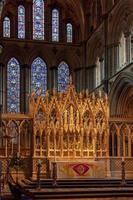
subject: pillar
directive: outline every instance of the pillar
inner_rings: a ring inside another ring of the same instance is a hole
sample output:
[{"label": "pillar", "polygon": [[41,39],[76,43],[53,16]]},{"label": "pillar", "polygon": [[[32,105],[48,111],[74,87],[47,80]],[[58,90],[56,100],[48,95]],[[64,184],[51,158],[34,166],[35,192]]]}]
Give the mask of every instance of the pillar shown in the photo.
[{"label": "pillar", "polygon": [[94,89],[95,85],[95,69],[96,65],[91,65],[85,68],[85,80],[86,84],[85,88],[89,90],[90,91]]},{"label": "pillar", "polygon": [[20,98],[20,111],[24,113],[27,113],[28,111],[28,95],[30,92],[30,68],[27,64],[23,64],[25,65],[22,65],[21,70],[21,82],[20,86],[21,84],[20,93],[21,91]]},{"label": "pillar", "polygon": [[33,39],[33,19],[32,21],[33,17],[32,9],[33,11],[32,7],[33,5],[32,0],[31,2],[27,2],[28,6],[26,10],[25,16],[26,20],[26,24],[25,31],[26,29],[25,35],[26,39]]},{"label": "pillar", "polygon": [[45,34],[45,37],[44,35],[45,41],[51,41],[51,37],[52,33],[51,35],[52,31],[52,26],[51,28],[52,22],[50,21],[52,21],[51,17],[48,16],[51,16],[51,9],[52,9],[50,5],[48,4],[51,2],[47,2],[47,9],[45,9],[45,32],[44,30]]},{"label": "pillar", "polygon": [[119,44],[115,44],[114,47],[114,70],[113,75],[118,71],[120,67],[119,60],[120,59],[119,56]]},{"label": "pillar", "polygon": [[129,127],[128,140],[128,156],[131,157],[132,156],[131,153],[131,142],[132,144],[131,139],[131,129]]},{"label": "pillar", "polygon": [[[0,65],[0,105],[4,105],[3,104],[3,94],[4,96],[3,91],[3,83],[4,79],[3,81],[4,76],[3,78],[4,74],[3,75],[4,70],[4,66],[1,62]],[[4,106],[2,106],[2,107],[3,107]]]},{"label": "pillar", "polygon": [[101,75],[100,79],[101,83],[104,79],[105,77],[105,73],[104,70],[105,72],[104,65],[104,60],[102,56],[99,60],[100,64],[100,77]]},{"label": "pillar", "polygon": [[52,90],[53,88],[58,90],[58,70],[56,66],[52,66],[50,69],[50,74],[49,81],[50,79],[49,84],[49,89]]},{"label": "pillar", "polygon": [[112,75],[116,74],[115,73],[115,69],[114,60],[114,45],[113,43],[111,50],[111,66],[110,66],[112,71]]},{"label": "pillar", "polygon": [[118,138],[117,147],[118,145],[117,152],[117,156],[120,157],[121,155],[120,148],[121,144],[120,137],[120,129],[117,129],[117,140]]},{"label": "pillar", "polygon": [[17,32],[18,28],[17,27],[16,28],[17,24],[16,16],[9,17],[10,19],[10,38],[17,38],[18,35],[17,34],[18,30]]},{"label": "pillar", "polygon": [[132,33],[129,32],[125,33],[126,45],[126,62],[128,65],[131,61],[131,34]]},{"label": "pillar", "polygon": [[75,75],[75,80],[77,92],[79,92],[83,90],[84,89],[83,85],[83,81],[84,75],[83,77],[84,73],[84,69],[82,68],[79,68],[75,69],[75,73],[74,71]]},{"label": "pillar", "polygon": [[[111,51],[111,47],[112,46],[108,45],[108,67],[109,71],[108,69],[109,76],[110,78],[112,74],[111,61],[111,55],[112,55]],[[105,63],[104,64],[105,66]]]},{"label": "pillar", "polygon": [[110,77],[114,75],[119,69],[120,68],[119,59],[119,43],[115,43],[117,44],[112,44],[108,46],[108,76]]},{"label": "pillar", "polygon": [[108,84],[109,73],[107,72],[109,72],[108,61],[108,34],[109,36],[108,31],[109,33],[108,27],[109,22],[108,24],[108,22],[109,16],[107,12],[103,17],[104,21],[104,39],[105,53],[105,57],[104,72],[105,76],[104,74],[105,78],[104,81],[104,91],[108,94],[109,91]]}]

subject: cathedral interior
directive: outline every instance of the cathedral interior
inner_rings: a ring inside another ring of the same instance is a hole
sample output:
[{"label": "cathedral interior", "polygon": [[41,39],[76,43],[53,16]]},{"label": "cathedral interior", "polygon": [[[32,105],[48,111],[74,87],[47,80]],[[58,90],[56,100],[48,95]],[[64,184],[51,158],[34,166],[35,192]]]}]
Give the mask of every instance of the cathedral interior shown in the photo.
[{"label": "cathedral interior", "polygon": [[[19,177],[29,177],[36,178],[38,162],[42,162],[41,175],[44,177],[52,177],[54,163],[56,163],[57,177],[62,178],[88,177],[93,178],[117,178],[121,176],[121,161],[125,160],[126,177],[133,178],[133,0],[2,0],[0,3],[0,159],[2,163],[2,172],[6,173],[8,161],[16,155],[23,161],[23,166],[19,171]],[[12,168],[12,175],[17,172]]]}]

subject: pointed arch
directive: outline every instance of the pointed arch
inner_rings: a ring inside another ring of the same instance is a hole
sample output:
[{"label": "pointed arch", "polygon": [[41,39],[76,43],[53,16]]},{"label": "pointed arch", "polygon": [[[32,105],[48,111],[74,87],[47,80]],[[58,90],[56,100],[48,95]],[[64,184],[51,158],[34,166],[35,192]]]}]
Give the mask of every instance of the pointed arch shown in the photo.
[{"label": "pointed arch", "polygon": [[14,58],[14,57],[10,59],[7,65],[7,111],[10,112],[17,113],[15,112],[20,112],[20,66],[18,61]]},{"label": "pointed arch", "polygon": [[47,68],[46,64],[42,58],[38,57],[37,58],[36,57],[32,63],[31,68],[31,89],[35,91],[36,95],[40,94],[39,93],[40,88],[42,89],[42,93],[44,96],[47,89]]},{"label": "pointed arch", "polygon": [[6,37],[10,38],[10,19],[7,17],[5,17],[3,21],[3,37]]},{"label": "pointed arch", "polygon": [[65,62],[63,61],[59,64],[58,69],[58,91],[60,92],[64,92],[66,90],[69,83],[70,72],[68,64]]},{"label": "pointed arch", "polygon": [[130,131],[128,125],[126,124],[122,124],[122,125],[120,129],[120,152],[121,156],[125,156],[128,157],[130,153],[129,144],[129,140],[130,136],[129,138],[130,134],[129,136]]},{"label": "pointed arch", "polygon": [[33,0],[33,39],[39,40],[43,40],[44,38],[44,0]]},{"label": "pointed arch", "polygon": [[[121,72],[117,77],[113,83],[112,87],[111,88],[109,97],[111,98],[109,99],[110,105],[110,115],[111,117],[115,116],[115,117],[119,116],[126,117],[132,116],[132,109],[130,109],[130,104],[131,106],[132,102],[128,101],[132,99],[132,95],[131,97],[130,93],[132,93],[133,83],[133,77],[132,73],[128,72]],[[129,96],[129,94],[130,95],[130,99]]]},{"label": "pointed arch", "polygon": [[53,9],[52,12],[52,41],[58,42],[59,40],[59,11],[57,9]]},{"label": "pointed arch", "polygon": [[[31,140],[30,124],[30,122],[26,120],[25,120],[21,122],[20,127],[20,148],[23,155],[23,150],[29,148],[30,148]],[[24,153],[26,152],[25,150]]]},{"label": "pointed arch", "polygon": [[24,39],[25,37],[25,10],[24,6],[20,5],[19,4],[18,11],[18,38],[20,39]]}]

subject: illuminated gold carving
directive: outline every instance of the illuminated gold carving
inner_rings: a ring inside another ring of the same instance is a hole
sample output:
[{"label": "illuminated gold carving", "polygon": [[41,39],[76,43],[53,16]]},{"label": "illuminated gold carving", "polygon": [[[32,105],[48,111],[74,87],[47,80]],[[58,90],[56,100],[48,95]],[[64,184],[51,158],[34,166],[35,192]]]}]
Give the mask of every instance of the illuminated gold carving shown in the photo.
[{"label": "illuminated gold carving", "polygon": [[40,94],[36,99],[33,92],[31,95],[29,101],[30,114],[33,119],[34,141],[34,156],[46,156],[49,158],[56,158],[54,159],[63,158],[84,158],[96,156],[109,156],[108,148],[109,150],[108,143],[108,102],[106,97],[100,93],[97,95],[93,93],[90,97],[88,91],[77,94],[74,87],[71,82],[66,92],[62,93],[57,93],[55,89],[53,91],[53,95],[50,95],[47,90],[45,98]]}]

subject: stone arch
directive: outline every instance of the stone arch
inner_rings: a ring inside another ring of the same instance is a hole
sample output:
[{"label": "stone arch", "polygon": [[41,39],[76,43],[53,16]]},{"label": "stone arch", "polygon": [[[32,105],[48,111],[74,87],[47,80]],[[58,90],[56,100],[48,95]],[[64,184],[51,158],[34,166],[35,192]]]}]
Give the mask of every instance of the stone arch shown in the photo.
[{"label": "stone arch", "polygon": [[81,65],[80,57],[76,55],[79,53],[80,54],[80,52],[78,52],[78,49],[77,52],[70,53],[68,50],[63,50],[65,51],[59,51],[56,57],[56,65],[57,67],[60,63],[60,62],[64,61],[68,64],[70,68],[70,72],[72,73],[72,69],[75,69],[76,67],[80,67]]},{"label": "stone arch", "polygon": [[120,38],[122,32],[129,32],[132,26],[133,20],[133,2],[130,0],[126,0],[128,1],[119,1],[116,8],[111,14],[109,20],[110,24],[109,25],[109,33],[110,31],[109,38],[109,44],[113,44],[114,43],[119,42]]},{"label": "stone arch", "polygon": [[102,55],[104,51],[104,41],[102,37],[101,38],[102,33],[103,35],[102,30],[100,30],[100,33],[97,33],[93,36],[92,40],[91,38],[87,44],[88,51],[87,54],[87,58],[89,58],[87,61],[87,66],[91,65],[95,65],[98,57],[100,58]]},{"label": "stone arch", "polygon": [[25,59],[26,55],[25,51],[24,51],[18,47],[14,45],[10,45],[12,46],[8,46],[8,49],[5,49],[5,50],[1,56],[0,59],[0,61],[3,61],[4,59],[4,64],[6,64],[7,66],[8,61],[13,57],[15,57],[18,61],[20,65],[24,64],[25,63]]},{"label": "stone arch", "polygon": [[133,103],[133,95],[132,90],[133,92],[133,74],[128,72],[123,72],[119,74],[119,75],[116,79],[113,84],[109,95],[110,109],[110,117],[127,117],[131,114],[133,113],[133,110],[131,113],[130,109],[132,107]]}]

